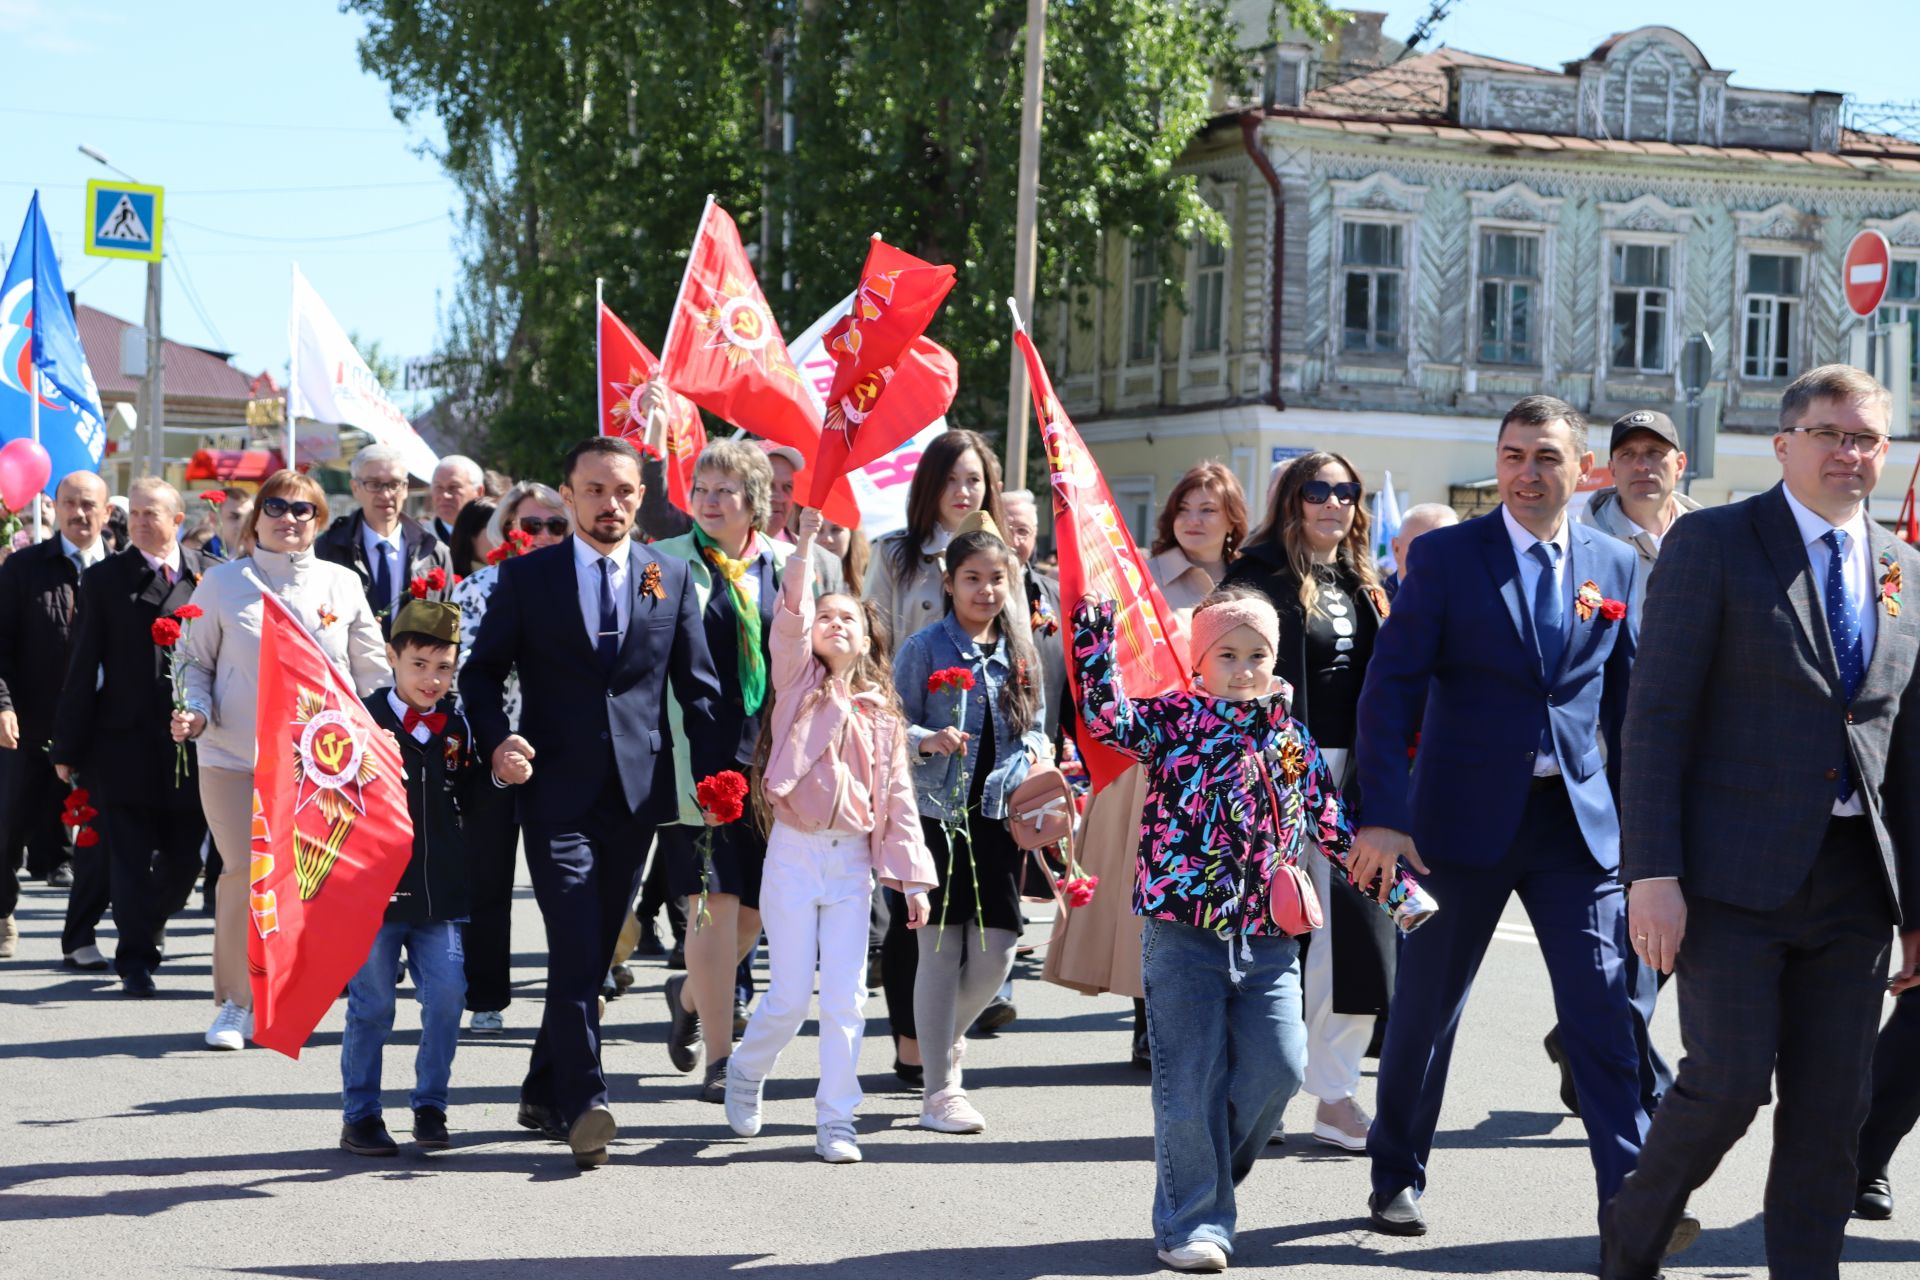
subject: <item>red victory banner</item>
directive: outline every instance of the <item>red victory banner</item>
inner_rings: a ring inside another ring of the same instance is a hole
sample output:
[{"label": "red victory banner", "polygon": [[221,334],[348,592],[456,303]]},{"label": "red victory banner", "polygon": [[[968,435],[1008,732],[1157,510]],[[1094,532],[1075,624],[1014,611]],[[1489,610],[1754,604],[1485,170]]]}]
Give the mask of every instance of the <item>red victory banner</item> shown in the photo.
[{"label": "red victory banner", "polygon": [[[760,289],[732,218],[710,196],[704,209],[670,319],[661,359],[661,374],[672,389],[723,420],[750,433],[798,450],[803,458],[815,454],[821,421]],[[856,528],[860,517],[849,487],[838,487],[823,509],[829,520]]]},{"label": "red victory banner", "polygon": [[949,352],[922,336],[955,281],[952,266],[935,266],[873,237],[849,313],[829,332],[826,345],[836,365],[817,451],[808,458],[805,506],[824,506],[832,487],[847,474],[883,456],[947,411],[957,390],[958,366]]},{"label": "red victory banner", "polygon": [[[1071,611],[1084,596],[1116,601],[1116,660],[1128,696],[1147,697],[1190,688],[1185,629],[1156,586],[1099,470],[1076,429],[1057,401],[1046,370],[1015,310],[1015,340],[1026,362],[1035,410],[1046,451],[1051,485],[1062,607]],[[1081,749],[1094,790],[1100,790],[1133,763],[1128,758],[1083,736]],[[1082,699],[1078,665],[1069,661],[1068,670],[1076,707]]]},{"label": "red victory banner", "polygon": [[641,401],[660,364],[656,358],[612,310],[598,300],[599,285],[596,281],[597,318],[596,339],[597,380],[601,435],[625,438],[637,448],[662,456],[667,479],[668,497],[674,506],[691,515],[690,491],[693,468],[708,439],[696,405],[677,393],[668,392],[668,424],[663,448],[657,448],[646,440],[648,424],[641,410]]},{"label": "red victory banner", "polygon": [[[249,901],[248,957],[253,989],[256,1043],[295,1058],[313,1030],[363,964],[411,854],[413,830],[407,809],[400,752],[387,733],[381,731],[299,621],[274,597],[263,592]],[[336,625],[324,611],[322,625]]]}]

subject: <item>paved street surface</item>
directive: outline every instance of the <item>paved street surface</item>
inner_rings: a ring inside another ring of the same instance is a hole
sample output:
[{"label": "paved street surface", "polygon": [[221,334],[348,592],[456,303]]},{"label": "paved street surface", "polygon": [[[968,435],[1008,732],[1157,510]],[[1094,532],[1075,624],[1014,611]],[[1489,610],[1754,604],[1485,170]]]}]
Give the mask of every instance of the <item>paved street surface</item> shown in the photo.
[{"label": "paved street surface", "polygon": [[[427,1158],[405,1146],[398,1160],[357,1159],[338,1150],[340,1004],[296,1063],[255,1047],[230,1055],[204,1049],[211,921],[195,912],[174,924],[158,1001],[126,1001],[106,978],[58,968],[59,893],[33,885],[23,895],[21,955],[0,965],[0,1276],[415,1278],[754,1277],[758,1280],[1135,1276],[1157,1270],[1147,1232],[1152,1183],[1148,1083],[1125,1065],[1130,1007],[1118,998],[1087,999],[1027,977],[1018,984],[1019,1022],[970,1051],[966,1079],[990,1126],[983,1136],[941,1136],[911,1128],[919,1095],[894,1089],[879,996],[871,999],[861,1166],[828,1168],[812,1158],[812,1022],[770,1086],[767,1132],[738,1140],[665,1059],[661,961],[639,962],[640,985],[611,1007],[607,1061],[621,1133],[608,1168],[577,1175],[565,1153],[514,1126],[516,1090],[540,1004],[539,917],[524,886],[516,910],[516,998],[505,1038],[464,1038],[455,1065],[450,1117],[456,1149]],[[1426,1206],[1433,1232],[1422,1241],[1392,1241],[1364,1230],[1365,1162],[1298,1139],[1277,1148],[1242,1188],[1236,1274],[1382,1278],[1391,1275],[1590,1275],[1597,1265],[1594,1189],[1579,1123],[1559,1113],[1555,1076],[1538,1045],[1552,1019],[1544,969],[1516,910],[1489,955],[1463,1029]],[[1671,1275],[1725,1280],[1765,1275],[1758,1215],[1768,1144],[1766,1115],[1694,1202],[1708,1229]],[[1913,1143],[1893,1170],[1904,1218],[1852,1228],[1843,1271],[1848,1280],[1920,1275],[1920,1142]],[[387,1063],[389,1123],[403,1137],[418,1006],[403,1004]],[[1295,1100],[1288,1127],[1310,1128],[1311,1101]],[[1670,1002],[1659,1026],[1663,1045],[1677,1046]]]}]

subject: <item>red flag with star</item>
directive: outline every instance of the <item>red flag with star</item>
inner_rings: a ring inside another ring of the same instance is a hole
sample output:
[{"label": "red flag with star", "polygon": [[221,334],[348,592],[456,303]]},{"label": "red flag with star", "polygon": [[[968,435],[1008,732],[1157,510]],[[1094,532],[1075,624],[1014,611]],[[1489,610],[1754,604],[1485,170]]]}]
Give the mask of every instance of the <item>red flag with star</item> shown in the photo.
[{"label": "red flag with star", "polygon": [[640,402],[651,380],[658,374],[659,361],[609,307],[599,302],[597,329],[599,400],[603,410],[599,434],[624,438],[642,451],[662,455],[671,505],[691,515],[690,492],[693,467],[708,440],[698,408],[684,396],[669,391],[669,418],[663,450],[655,448],[646,441],[647,422],[640,415]]},{"label": "red flag with star", "polygon": [[[273,595],[263,592],[248,900],[248,950],[256,1044],[296,1058],[314,1028],[364,962],[412,853],[413,829],[407,807],[400,750],[326,658],[305,624]],[[323,606],[311,626],[343,625]]]},{"label": "red flag with star", "polygon": [[955,282],[952,266],[935,266],[884,242],[874,235],[850,311],[829,332],[826,345],[836,364],[817,452],[809,455],[805,506],[822,506],[831,486],[849,472],[883,456],[948,410],[957,389],[957,365],[949,352],[922,335]]},{"label": "red flag with star", "polygon": [[[1047,456],[1051,486],[1062,606],[1070,612],[1084,596],[1116,601],[1115,655],[1129,697],[1147,697],[1189,688],[1186,629],[1181,616],[1168,605],[1150,573],[1092,456],[1055,396],[1046,370],[1026,331],[1016,318],[1015,340],[1026,362],[1035,410]],[[1133,761],[1083,735],[1081,749],[1094,790],[1104,788]],[[1080,675],[1076,663],[1067,663],[1076,707],[1081,701]]]}]

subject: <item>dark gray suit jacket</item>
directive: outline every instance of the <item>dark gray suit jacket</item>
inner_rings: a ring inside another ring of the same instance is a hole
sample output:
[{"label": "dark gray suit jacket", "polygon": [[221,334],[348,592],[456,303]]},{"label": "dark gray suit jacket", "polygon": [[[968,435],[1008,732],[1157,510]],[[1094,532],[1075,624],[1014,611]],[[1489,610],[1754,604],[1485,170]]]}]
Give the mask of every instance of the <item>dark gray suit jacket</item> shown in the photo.
[{"label": "dark gray suit jacket", "polygon": [[[1831,813],[1839,769],[1852,762],[1881,857],[1889,898],[1909,929],[1920,924],[1920,683],[1913,678],[1920,649],[1920,553],[1868,522],[1878,632],[1867,672],[1852,701],[1846,703],[1809,559],[1781,486],[1749,500],[1690,514],[1667,534],[1649,584],[1623,738],[1622,879],[1679,876],[1687,893],[1753,910],[1776,910],[1800,888],[1816,860]],[[1877,594],[1890,566],[1899,566],[1906,589],[1897,615]]]}]

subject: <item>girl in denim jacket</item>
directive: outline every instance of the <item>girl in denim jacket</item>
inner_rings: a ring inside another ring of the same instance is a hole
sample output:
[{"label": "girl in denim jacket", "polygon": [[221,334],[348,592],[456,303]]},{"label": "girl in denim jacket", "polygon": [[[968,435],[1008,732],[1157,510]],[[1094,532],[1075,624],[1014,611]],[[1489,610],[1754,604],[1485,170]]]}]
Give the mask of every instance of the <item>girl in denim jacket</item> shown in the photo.
[{"label": "girl in denim jacket", "polygon": [[921,1127],[948,1133],[980,1133],[985,1123],[960,1086],[961,1034],[986,1006],[1010,972],[1020,927],[1018,876],[1023,856],[1006,828],[1007,800],[1034,762],[1047,755],[1037,657],[1012,620],[1019,563],[988,521],[975,516],[945,549],[943,582],[949,610],[941,620],[908,638],[894,662],[895,681],[908,721],[918,811],[940,881],[930,903],[932,923],[920,931],[913,1001],[915,1028],[926,1066]]}]

